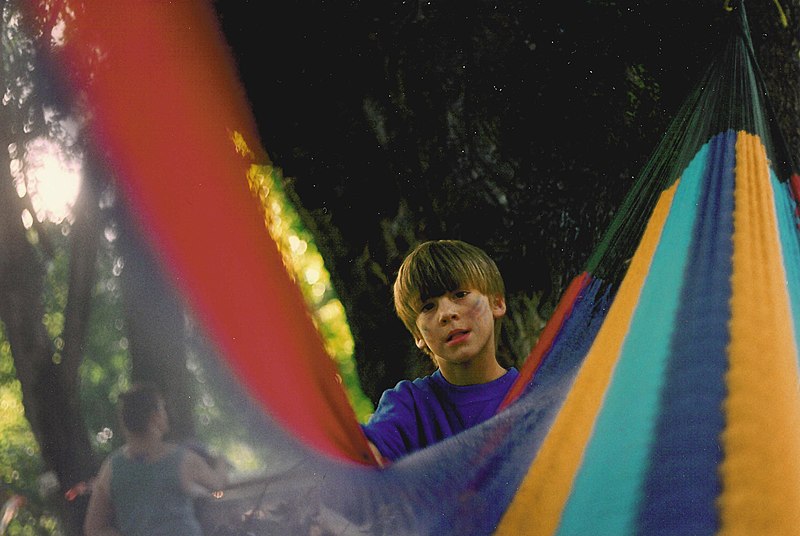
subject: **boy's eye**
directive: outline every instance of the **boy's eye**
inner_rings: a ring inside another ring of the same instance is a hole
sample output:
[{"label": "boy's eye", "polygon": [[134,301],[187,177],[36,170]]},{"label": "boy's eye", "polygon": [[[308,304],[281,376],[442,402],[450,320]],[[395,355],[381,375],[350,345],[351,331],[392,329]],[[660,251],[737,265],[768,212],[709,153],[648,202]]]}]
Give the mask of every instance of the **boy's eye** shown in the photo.
[{"label": "boy's eye", "polygon": [[433,303],[431,302],[425,302],[427,303],[423,303],[420,310],[421,312],[425,312],[430,311],[433,307]]},{"label": "boy's eye", "polygon": [[464,290],[459,290],[457,291],[456,291],[452,294],[457,298],[462,298],[468,295],[469,293],[468,291]]}]

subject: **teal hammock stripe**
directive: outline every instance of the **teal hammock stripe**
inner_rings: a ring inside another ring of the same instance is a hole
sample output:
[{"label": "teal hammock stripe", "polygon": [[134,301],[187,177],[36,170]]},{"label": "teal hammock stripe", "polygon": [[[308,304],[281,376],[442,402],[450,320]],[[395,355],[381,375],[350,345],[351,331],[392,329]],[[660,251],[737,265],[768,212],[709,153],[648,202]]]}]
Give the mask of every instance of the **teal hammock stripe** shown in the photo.
[{"label": "teal hammock stripe", "polygon": [[790,192],[790,187],[788,181],[780,181],[772,170],[770,170],[771,183],[773,188],[779,235],[787,281],[787,287],[792,313],[792,320],[794,328],[794,338],[796,346],[800,349],[800,236],[797,229],[798,219],[795,213],[797,204]]},{"label": "teal hammock stripe", "polygon": [[654,424],[659,411],[660,393],[686,264],[696,218],[696,212],[708,151],[707,143],[700,150],[683,174],[677,190],[625,341],[608,392],[558,530],[559,536],[597,534],[632,534],[643,480],[648,464]]}]

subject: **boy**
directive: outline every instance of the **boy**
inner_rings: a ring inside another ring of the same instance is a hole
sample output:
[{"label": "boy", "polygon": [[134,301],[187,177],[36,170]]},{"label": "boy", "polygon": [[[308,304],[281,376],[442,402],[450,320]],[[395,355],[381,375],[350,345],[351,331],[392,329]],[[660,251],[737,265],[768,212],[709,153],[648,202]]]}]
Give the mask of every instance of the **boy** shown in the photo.
[{"label": "boy", "polygon": [[437,368],[433,374],[412,381],[404,380],[383,393],[375,412],[363,429],[369,440],[385,459],[393,460],[483,422],[494,414],[518,375],[518,371],[513,368],[506,370],[497,361],[496,352],[501,320],[506,311],[503,280],[494,262],[479,248],[458,240],[440,240],[421,243],[406,257],[399,270],[393,289],[396,312],[414,338],[417,347],[430,356]]},{"label": "boy", "polygon": [[104,462],[94,483],[85,520],[84,531],[85,536],[152,536],[165,535],[202,536],[202,528],[195,515],[193,501],[197,496],[221,489],[227,484],[227,465],[223,457],[215,458],[210,466],[198,453],[163,439],[169,429],[169,420],[161,391],[151,383],[139,384],[120,396],[120,419],[126,439],[125,444],[109,455]]}]

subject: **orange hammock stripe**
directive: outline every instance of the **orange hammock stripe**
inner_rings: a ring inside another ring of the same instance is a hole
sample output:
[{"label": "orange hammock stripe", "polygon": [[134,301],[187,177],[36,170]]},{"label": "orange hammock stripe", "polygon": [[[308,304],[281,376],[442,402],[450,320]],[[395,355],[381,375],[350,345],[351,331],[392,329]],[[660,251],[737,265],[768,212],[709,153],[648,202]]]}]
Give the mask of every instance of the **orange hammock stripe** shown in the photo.
[{"label": "orange hammock stripe", "polygon": [[600,409],[644,283],[679,181],[662,193],[646,228],[641,242],[633,258],[629,269],[605,321],[580,370],[565,402],[513,500],[502,519],[496,534],[510,536],[528,534],[540,536],[553,534],[557,528],[574,479]]},{"label": "orange hammock stripe", "polygon": [[730,368],[726,378],[729,395],[724,406],[727,417],[727,425],[722,437],[724,460],[721,467],[723,492],[719,500],[721,515],[721,534],[746,536],[755,534],[796,535],[800,525],[800,397],[792,318],[788,296],[768,165],[763,146],[757,137],[740,132],[736,147],[736,187],[735,191],[732,317],[730,324],[731,338],[729,349]]}]

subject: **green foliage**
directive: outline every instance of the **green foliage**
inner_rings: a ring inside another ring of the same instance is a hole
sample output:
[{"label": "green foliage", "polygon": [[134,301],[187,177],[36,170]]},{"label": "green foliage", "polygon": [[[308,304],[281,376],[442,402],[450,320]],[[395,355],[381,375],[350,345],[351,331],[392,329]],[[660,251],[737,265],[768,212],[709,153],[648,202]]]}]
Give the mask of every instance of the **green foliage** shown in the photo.
[{"label": "green foliage", "polygon": [[642,115],[652,114],[652,110],[646,109],[647,105],[658,101],[660,93],[660,87],[653,77],[642,64],[628,65],[625,71],[625,78],[627,85],[627,105],[624,110],[624,118],[626,126],[630,127],[634,127],[636,121],[642,121]]},{"label": "green foliage", "polygon": [[312,313],[312,317],[322,336],[327,351],[336,363],[351,404],[359,420],[365,420],[374,410],[372,403],[363,393],[355,367],[353,355],[354,344],[344,309],[331,283],[329,274],[324,265],[324,261],[315,244],[312,235],[303,225],[298,213],[289,201],[282,188],[282,176],[279,169],[266,165],[252,167],[249,176],[251,190],[260,199],[264,212],[266,224],[272,237],[277,243],[288,271],[300,288]]},{"label": "green foliage", "polygon": [[31,429],[24,415],[21,387],[14,375],[14,367],[9,344],[6,339],[0,323],[0,502],[4,502],[13,494],[19,495],[25,498],[25,505],[10,523],[4,535],[13,536],[48,534],[56,534],[56,519],[47,513],[39,490],[42,485],[43,462],[39,454],[39,450]]},{"label": "green foliage", "polygon": [[[24,416],[24,410],[21,400],[21,390],[18,382],[14,381],[0,385],[0,428],[3,432],[0,438],[0,479],[4,487],[26,495],[32,495],[36,490],[35,476],[41,472],[42,464],[33,434]],[[0,359],[7,360],[5,354]]]},{"label": "green foliage", "polygon": [[84,345],[85,349],[79,372],[81,384],[81,398],[85,420],[100,454],[108,454],[115,445],[109,432],[117,429],[116,406],[118,395],[130,385],[130,361],[122,309],[119,276],[121,272],[122,262],[114,246],[115,236],[112,228],[108,228],[104,234],[105,238],[100,249],[97,262],[97,280],[94,286],[88,332]]},{"label": "green foliage", "polygon": [[[5,385],[16,380],[14,367],[11,352],[10,344],[4,337],[0,337],[0,385]],[[2,335],[2,324],[0,324],[0,335]]]}]

